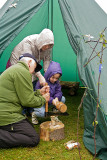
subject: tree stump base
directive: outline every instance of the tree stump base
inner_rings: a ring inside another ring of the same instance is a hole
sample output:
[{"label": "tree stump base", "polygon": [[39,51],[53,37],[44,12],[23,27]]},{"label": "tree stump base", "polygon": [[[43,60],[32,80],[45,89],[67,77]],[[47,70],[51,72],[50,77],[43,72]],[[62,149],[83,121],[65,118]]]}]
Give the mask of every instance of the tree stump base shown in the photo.
[{"label": "tree stump base", "polygon": [[55,122],[55,123],[54,125],[52,121],[45,121],[47,122],[43,122],[40,126],[40,139],[42,139],[44,141],[50,141],[50,140],[54,141],[64,139],[64,124],[61,122]]}]

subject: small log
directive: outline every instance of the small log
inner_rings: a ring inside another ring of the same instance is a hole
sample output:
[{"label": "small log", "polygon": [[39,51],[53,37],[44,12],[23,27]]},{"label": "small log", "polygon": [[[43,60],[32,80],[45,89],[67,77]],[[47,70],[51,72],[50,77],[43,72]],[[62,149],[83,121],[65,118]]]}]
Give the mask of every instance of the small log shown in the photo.
[{"label": "small log", "polygon": [[64,124],[61,122],[55,122],[55,123],[51,121],[45,121],[47,122],[43,122],[40,126],[40,139],[42,139],[44,141],[50,141],[50,140],[54,141],[64,139]]},{"label": "small log", "polygon": [[59,100],[56,104],[56,108],[62,113],[63,113],[67,111],[67,107],[63,102],[59,102]]}]

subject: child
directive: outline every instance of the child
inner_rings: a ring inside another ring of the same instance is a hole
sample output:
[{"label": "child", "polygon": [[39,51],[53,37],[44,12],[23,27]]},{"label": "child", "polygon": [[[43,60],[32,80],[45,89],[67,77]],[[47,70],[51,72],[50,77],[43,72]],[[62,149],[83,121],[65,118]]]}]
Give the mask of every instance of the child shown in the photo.
[{"label": "child", "polygon": [[[46,81],[50,87],[50,99],[48,103],[48,106],[54,105],[56,104],[58,100],[63,102],[64,104],[65,102],[65,98],[66,97],[62,96],[61,86],[59,82],[59,79],[62,75],[62,71],[59,63],[52,61],[49,66],[47,70],[44,75]],[[40,108],[34,108],[34,112],[37,117],[44,117],[45,115],[45,105]],[[35,89],[39,89],[41,88],[39,80],[36,84]]]}]

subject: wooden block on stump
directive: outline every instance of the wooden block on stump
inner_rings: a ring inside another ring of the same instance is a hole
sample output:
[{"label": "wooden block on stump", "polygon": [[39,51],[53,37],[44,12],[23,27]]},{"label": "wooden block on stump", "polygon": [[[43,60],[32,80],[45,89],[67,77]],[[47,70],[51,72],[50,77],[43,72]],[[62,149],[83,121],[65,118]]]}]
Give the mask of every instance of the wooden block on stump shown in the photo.
[{"label": "wooden block on stump", "polygon": [[40,126],[40,139],[44,140],[42,141],[47,141],[51,140],[54,141],[64,139],[64,124],[61,122],[55,122],[55,124],[52,124],[52,121],[45,121],[47,122],[43,122]]}]

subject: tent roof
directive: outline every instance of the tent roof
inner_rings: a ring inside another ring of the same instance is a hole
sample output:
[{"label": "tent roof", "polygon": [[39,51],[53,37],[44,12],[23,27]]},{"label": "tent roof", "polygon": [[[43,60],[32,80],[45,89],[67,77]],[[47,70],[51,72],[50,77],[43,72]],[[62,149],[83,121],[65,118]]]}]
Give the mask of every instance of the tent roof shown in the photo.
[{"label": "tent roof", "polygon": [[[0,57],[4,50],[16,36],[24,27],[29,21],[32,17],[40,8],[44,3],[47,0],[31,0],[26,2],[25,0],[15,1],[13,3],[13,0],[8,0],[5,4],[0,11],[0,29],[1,33],[0,38]],[[11,3],[12,4],[14,5],[16,3],[17,4],[16,7],[9,7]]]}]

